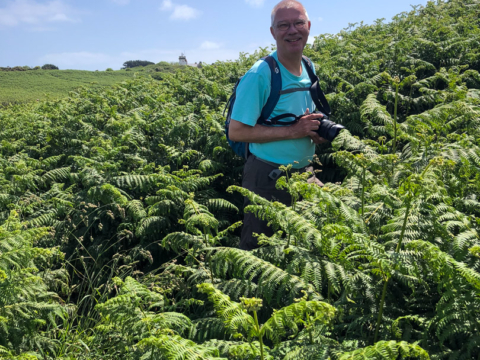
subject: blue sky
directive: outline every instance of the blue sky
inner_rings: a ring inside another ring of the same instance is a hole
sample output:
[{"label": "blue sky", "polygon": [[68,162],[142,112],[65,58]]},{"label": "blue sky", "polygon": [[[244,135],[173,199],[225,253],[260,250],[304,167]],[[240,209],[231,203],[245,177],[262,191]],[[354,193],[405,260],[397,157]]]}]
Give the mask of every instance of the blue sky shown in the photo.
[{"label": "blue sky", "polygon": [[[119,69],[126,60],[177,61],[180,53],[184,52],[189,63],[201,61],[211,63],[217,60],[234,60],[240,52],[251,53],[260,47],[267,47],[274,43],[269,30],[271,9],[279,0],[82,0],[0,0],[0,66],[34,66],[52,63],[64,69],[104,70],[109,67]],[[326,33],[337,33],[351,23],[362,22],[369,24],[382,17],[389,21],[395,15],[412,9],[411,5],[426,5],[426,0],[303,0],[312,23],[311,36]]]}]

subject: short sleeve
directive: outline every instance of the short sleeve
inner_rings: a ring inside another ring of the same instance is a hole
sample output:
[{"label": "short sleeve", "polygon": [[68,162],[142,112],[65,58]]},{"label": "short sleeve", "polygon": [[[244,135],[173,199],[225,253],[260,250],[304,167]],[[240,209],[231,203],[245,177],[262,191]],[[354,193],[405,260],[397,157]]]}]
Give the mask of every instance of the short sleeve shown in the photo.
[{"label": "short sleeve", "polygon": [[239,84],[236,91],[236,97],[231,118],[250,126],[255,126],[263,108],[267,101],[270,91],[270,71],[268,65],[263,61],[256,64],[244,75]]}]

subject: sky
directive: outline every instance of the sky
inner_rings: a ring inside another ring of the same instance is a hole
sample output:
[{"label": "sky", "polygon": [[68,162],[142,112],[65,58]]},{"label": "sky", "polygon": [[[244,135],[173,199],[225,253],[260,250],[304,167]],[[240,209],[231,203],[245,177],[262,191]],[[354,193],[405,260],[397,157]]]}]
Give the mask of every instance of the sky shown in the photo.
[{"label": "sky", "polygon": [[[109,67],[115,70],[120,69],[126,60],[139,60],[177,62],[180,54],[185,54],[189,63],[234,60],[238,58],[240,52],[252,53],[261,47],[270,47],[274,42],[269,30],[271,9],[279,0],[57,0],[0,0],[0,67],[12,66],[41,66],[47,63],[56,65],[61,69],[104,70]],[[354,23],[372,24],[378,19],[384,18],[386,23],[399,13],[412,10],[412,5],[426,5],[428,0],[303,0],[312,24],[310,33],[312,42],[314,36],[326,33],[335,34]]]}]

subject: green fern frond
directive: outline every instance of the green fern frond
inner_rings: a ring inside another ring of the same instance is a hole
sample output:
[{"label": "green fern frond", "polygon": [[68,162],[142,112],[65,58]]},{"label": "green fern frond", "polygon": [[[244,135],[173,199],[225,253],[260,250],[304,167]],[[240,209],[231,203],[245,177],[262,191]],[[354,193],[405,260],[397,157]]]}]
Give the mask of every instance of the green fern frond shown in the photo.
[{"label": "green fern frond", "polygon": [[64,167],[62,168],[57,168],[49,171],[42,175],[41,180],[42,178],[42,182],[62,182],[67,180],[70,176],[70,167]]},{"label": "green fern frond", "polygon": [[419,240],[410,242],[407,246],[408,249],[416,250],[422,259],[436,268],[439,266],[443,267],[446,271],[454,271],[461,276],[476,289],[480,291],[480,274],[473,269],[468,267],[465,263],[457,261],[451,256],[443,252],[436,246],[430,243]]},{"label": "green fern frond", "polygon": [[142,202],[139,200],[133,200],[129,202],[128,203],[126,207],[127,210],[130,215],[134,220],[138,220],[146,217],[147,215]]},{"label": "green fern frond", "polygon": [[197,285],[199,291],[208,295],[209,300],[213,303],[216,313],[224,322],[226,327],[233,336],[237,336],[237,334],[243,334],[250,338],[253,334],[252,332],[255,324],[254,319],[247,312],[240,303],[234,302],[230,300],[230,297],[224,294],[219,290],[214,288],[212,284],[208,283]]},{"label": "green fern frond", "polygon": [[[220,356],[227,357],[230,359],[241,360],[254,360],[258,359],[261,353],[260,348],[260,343],[257,341],[253,341],[249,343],[245,343],[233,341],[217,340],[209,340],[201,345],[205,346],[218,348],[220,352]],[[269,348],[264,345],[264,350],[267,350],[267,354],[264,354],[266,360],[273,360],[273,356],[268,353]]]},{"label": "green fern frond", "polygon": [[160,216],[150,216],[141,220],[139,225],[136,230],[136,236],[141,237],[160,233],[164,231],[170,224],[170,219]]},{"label": "green fern frond", "polygon": [[226,360],[226,358],[219,358],[219,352],[216,348],[210,347],[205,347],[197,344],[190,340],[185,339],[177,335],[170,336],[168,335],[161,335],[159,336],[142,339],[137,345],[142,348],[153,349],[158,350],[164,359],[173,360],[218,360],[222,359]]},{"label": "green fern frond", "polygon": [[225,248],[217,247],[215,253],[211,259],[212,270],[217,277],[225,278],[227,275],[242,279],[257,279],[258,288],[261,293],[269,302],[275,299],[279,302],[284,301],[287,296],[292,300],[303,290],[313,294],[316,293],[312,285],[304,282],[300,277],[290,274],[278,267],[266,261],[260,259],[250,252],[232,248]]},{"label": "green fern frond", "polygon": [[[221,339],[227,337],[227,333],[222,319],[209,317],[208,317],[193,321],[193,325],[190,330],[189,337],[197,342],[201,343],[213,339]],[[222,350],[219,351],[223,354]]]},{"label": "green fern frond", "polygon": [[423,360],[429,360],[430,358],[427,352],[419,346],[414,344],[410,344],[405,342],[387,341],[378,341],[375,345],[349,352],[339,354],[339,360],[394,360],[407,358],[406,359],[414,357]]},{"label": "green fern frond", "polygon": [[309,327],[316,323],[327,324],[332,320],[335,314],[335,308],[332,306],[326,303],[318,301],[308,301],[302,300],[302,301],[292,304],[274,312],[272,316],[262,325],[261,331],[265,336],[276,344],[280,341],[280,339],[288,334],[291,335],[295,335],[299,332],[298,324],[304,324]]},{"label": "green fern frond", "polygon": [[206,245],[203,238],[199,236],[183,232],[175,232],[167,235],[162,241],[162,247],[168,250],[172,250],[176,252],[176,253],[180,253],[190,248],[191,247],[196,250],[205,248]]}]

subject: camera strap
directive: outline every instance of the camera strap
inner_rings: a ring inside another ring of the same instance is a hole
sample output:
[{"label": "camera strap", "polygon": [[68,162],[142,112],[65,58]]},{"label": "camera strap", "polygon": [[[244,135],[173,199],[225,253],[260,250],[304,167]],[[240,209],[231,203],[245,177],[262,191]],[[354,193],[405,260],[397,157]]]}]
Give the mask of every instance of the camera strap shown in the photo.
[{"label": "camera strap", "polygon": [[314,73],[312,68],[312,64],[309,58],[302,54],[302,60],[306,63],[305,69],[306,68],[312,84],[309,90],[312,98],[315,104],[317,109],[328,116],[332,115],[331,114],[331,110],[327,100],[320,86],[318,76]]}]

